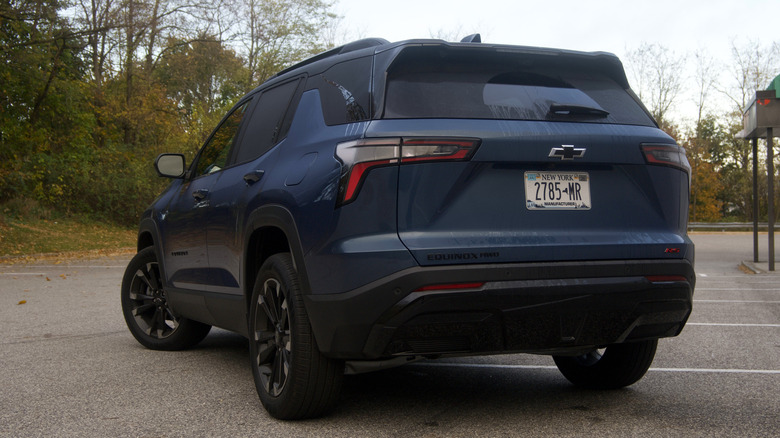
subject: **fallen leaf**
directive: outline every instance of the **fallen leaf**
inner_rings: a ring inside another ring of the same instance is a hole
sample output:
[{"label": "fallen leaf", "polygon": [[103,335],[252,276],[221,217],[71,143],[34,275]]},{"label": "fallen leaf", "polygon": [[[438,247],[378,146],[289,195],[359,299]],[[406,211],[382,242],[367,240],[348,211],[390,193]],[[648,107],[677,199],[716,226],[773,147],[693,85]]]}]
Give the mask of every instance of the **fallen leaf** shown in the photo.
[{"label": "fallen leaf", "polygon": [[26,300],[22,300],[18,302],[18,305],[21,305],[26,304],[27,301]]},{"label": "fallen leaf", "polygon": [[49,277],[46,277],[46,281],[51,281]]},{"label": "fallen leaf", "polygon": [[64,279],[65,279],[67,278],[65,274],[60,274],[60,277]]}]

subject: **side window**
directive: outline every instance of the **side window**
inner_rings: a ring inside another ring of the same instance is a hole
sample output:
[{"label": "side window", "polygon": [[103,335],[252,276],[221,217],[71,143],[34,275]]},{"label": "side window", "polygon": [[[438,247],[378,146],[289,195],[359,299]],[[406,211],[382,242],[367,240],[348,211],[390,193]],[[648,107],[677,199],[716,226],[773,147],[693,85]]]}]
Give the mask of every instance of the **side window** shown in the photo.
[{"label": "side window", "polygon": [[265,91],[259,96],[259,100],[252,114],[233,162],[240,163],[250,161],[264,154],[285,137],[289,128],[289,123],[285,123],[284,119],[294,95],[300,81],[296,80],[275,87]]},{"label": "side window", "polygon": [[308,84],[309,89],[315,88],[319,90],[322,101],[324,118],[327,125],[335,125],[366,120],[370,119],[370,86],[372,63],[371,56],[338,63],[320,75],[310,78]]},{"label": "side window", "polygon": [[218,171],[225,167],[231,147],[238,131],[241,122],[250,101],[249,100],[232,112],[217,129],[202,149],[199,155],[194,176],[199,176],[213,173]]}]

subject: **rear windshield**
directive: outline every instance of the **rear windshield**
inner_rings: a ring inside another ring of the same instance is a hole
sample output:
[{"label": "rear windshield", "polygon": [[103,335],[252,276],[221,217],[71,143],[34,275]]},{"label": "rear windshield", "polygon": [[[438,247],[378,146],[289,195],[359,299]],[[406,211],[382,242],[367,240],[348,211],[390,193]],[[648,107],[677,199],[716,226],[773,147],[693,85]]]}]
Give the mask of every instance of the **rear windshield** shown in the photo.
[{"label": "rear windshield", "polygon": [[599,123],[610,123],[655,126],[652,120],[629,92],[605,73],[593,68],[588,68],[581,63],[569,66],[559,58],[549,63],[542,57],[531,58],[518,54],[492,52],[486,56],[451,50],[425,54],[425,50],[411,51],[405,50],[394,62],[388,71],[384,118],[392,119],[415,118],[451,118],[525,120],[554,120]]}]

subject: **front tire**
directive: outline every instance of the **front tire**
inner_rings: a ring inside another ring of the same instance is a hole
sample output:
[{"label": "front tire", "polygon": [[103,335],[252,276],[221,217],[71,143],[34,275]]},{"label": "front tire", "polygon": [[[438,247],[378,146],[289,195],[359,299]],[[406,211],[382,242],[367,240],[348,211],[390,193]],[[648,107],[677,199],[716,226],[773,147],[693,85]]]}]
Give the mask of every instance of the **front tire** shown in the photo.
[{"label": "front tire", "polygon": [[257,276],[250,304],[249,315],[250,354],[252,371],[259,398],[268,412],[277,419],[292,420],[317,417],[331,410],[338,400],[343,378],[344,362],[324,357],[318,349],[304,305],[295,269],[288,253],[272,255],[262,266]]},{"label": "front tire", "polygon": [[556,365],[563,375],[572,383],[579,386],[596,389],[616,389],[628,386],[640,380],[648,370],[653,360],[657,346],[657,340],[649,340],[645,341],[610,345],[603,352],[596,350],[580,356],[553,356]]},{"label": "front tire", "polygon": [[163,286],[160,267],[153,247],[147,247],[138,252],[129,263],[124,275],[121,290],[121,303],[124,317],[129,330],[139,343],[150,349],[157,350],[181,350],[192,347],[204,339],[212,326],[178,316],[168,307],[166,291]]}]

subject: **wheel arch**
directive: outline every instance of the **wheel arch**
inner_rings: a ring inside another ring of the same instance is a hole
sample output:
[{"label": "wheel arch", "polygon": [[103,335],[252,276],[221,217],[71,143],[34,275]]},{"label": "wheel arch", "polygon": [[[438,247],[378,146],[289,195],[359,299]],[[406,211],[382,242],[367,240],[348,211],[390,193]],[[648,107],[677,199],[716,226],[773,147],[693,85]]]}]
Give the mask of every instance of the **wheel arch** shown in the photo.
[{"label": "wheel arch", "polygon": [[304,261],[303,250],[294,217],[286,207],[279,205],[266,205],[254,211],[248,218],[243,251],[244,257],[242,263],[242,280],[247,312],[257,273],[264,262],[268,257],[281,252],[289,252],[298,276],[299,286],[304,294],[310,294],[310,287]]},{"label": "wheel arch", "polygon": [[137,253],[148,247],[153,246],[160,270],[161,270],[163,284],[167,285],[167,279],[165,265],[165,260],[163,256],[162,242],[156,222],[150,217],[145,217],[140,222],[137,240]]},{"label": "wheel arch", "polygon": [[137,240],[137,253],[144,249],[155,244],[155,240],[151,232],[147,230],[140,230]]}]

